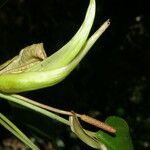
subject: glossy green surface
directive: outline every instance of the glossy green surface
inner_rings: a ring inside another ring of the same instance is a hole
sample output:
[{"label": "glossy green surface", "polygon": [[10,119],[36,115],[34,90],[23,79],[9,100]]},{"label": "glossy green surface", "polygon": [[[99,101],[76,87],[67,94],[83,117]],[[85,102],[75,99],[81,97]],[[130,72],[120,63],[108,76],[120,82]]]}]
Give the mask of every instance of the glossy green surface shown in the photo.
[{"label": "glossy green surface", "polygon": [[116,135],[111,135],[102,131],[98,131],[96,135],[97,138],[107,146],[109,150],[133,150],[133,147],[129,131],[129,128],[126,122],[122,119],[118,117],[112,116],[110,117],[108,117],[105,122],[110,125],[117,129],[117,131]]}]

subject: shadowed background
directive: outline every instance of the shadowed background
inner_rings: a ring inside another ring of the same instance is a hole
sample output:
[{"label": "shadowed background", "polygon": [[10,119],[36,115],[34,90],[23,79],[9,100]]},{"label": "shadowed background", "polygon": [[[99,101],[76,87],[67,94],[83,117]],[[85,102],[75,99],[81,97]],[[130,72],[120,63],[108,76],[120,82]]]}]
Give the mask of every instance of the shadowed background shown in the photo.
[{"label": "shadowed background", "polygon": [[[150,43],[149,45],[150,38],[150,22],[149,11],[150,1],[125,1],[114,0],[110,1],[106,0],[97,0],[97,9],[96,16],[92,32],[94,32],[106,19],[111,18],[111,26],[97,42],[89,53],[74,71],[61,83],[52,87],[22,94],[26,96],[48,105],[67,110],[73,110],[80,113],[86,113],[104,121],[107,116],[114,115],[124,118],[128,123],[131,129],[131,134],[135,148],[138,150],[145,150],[150,148],[150,138],[149,134],[150,130],[150,113],[149,109],[150,105],[150,76]],[[36,43],[43,42],[48,55],[51,54],[63,46],[76,32],[80,26],[84,17],[89,1],[87,0],[74,0],[70,1],[66,0],[9,0],[4,6],[0,8],[0,63],[5,61],[18,54],[19,51],[26,46]],[[65,145],[62,149],[72,150],[85,149],[90,149],[78,140],[71,139],[69,129],[64,126],[57,123],[52,123],[49,128],[53,128],[52,139],[59,138],[63,141]],[[26,112],[19,116],[17,112],[21,111],[12,109],[7,103],[0,101],[0,110],[6,114],[10,115],[13,120],[26,131],[26,133],[35,136],[31,133],[28,130],[22,123],[29,117],[32,123],[32,115],[27,117]],[[4,129],[0,128],[1,141],[9,135]],[[39,116],[39,120],[43,118],[43,123],[48,124],[52,121]],[[51,136],[51,132],[47,134]]]}]

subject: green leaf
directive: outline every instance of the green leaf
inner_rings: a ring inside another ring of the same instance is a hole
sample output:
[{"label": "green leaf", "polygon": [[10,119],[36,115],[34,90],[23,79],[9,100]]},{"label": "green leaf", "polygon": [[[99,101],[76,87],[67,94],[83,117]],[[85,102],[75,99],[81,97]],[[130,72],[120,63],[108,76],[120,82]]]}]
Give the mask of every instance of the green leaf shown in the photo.
[{"label": "green leaf", "polygon": [[8,1],[9,0],[0,0],[0,8],[4,6]]},{"label": "green leaf", "polygon": [[[45,59],[46,55],[42,44],[34,44],[23,49],[18,56],[14,57],[13,59],[8,61],[1,66],[0,67],[1,71],[0,78],[0,91],[7,93],[16,93],[34,90],[42,88],[51,86],[58,83],[68,76],[73,69],[77,66],[103,32],[108,28],[109,24],[109,20],[104,23],[89,39],[87,39],[90,31],[93,24],[95,13],[95,0],[90,0],[90,2],[86,15],[85,19],[83,23],[78,31],[72,39],[64,46],[59,50],[52,55]],[[39,55],[39,53],[41,54],[43,55]]]},{"label": "green leaf", "polygon": [[74,59],[74,60],[64,67],[60,67],[60,68],[49,71],[34,71],[20,73],[16,73],[10,74],[0,75],[0,90],[7,93],[16,93],[20,92],[33,90],[38,89],[45,87],[51,86],[55,84],[56,84],[64,79],[78,64],[87,53],[99,37],[107,28],[109,25],[109,20],[107,20],[91,37],[87,40],[84,46],[80,52]]},{"label": "green leaf", "polygon": [[81,26],[77,32],[72,38],[69,42],[56,52],[52,55],[48,57],[48,58],[41,62],[41,64],[38,64],[33,67],[29,68],[29,71],[36,71],[51,70],[66,66],[67,65],[76,57],[81,50],[85,43],[87,39],[93,24],[95,16],[95,11],[96,7],[95,0],[90,0],[89,6],[87,10],[85,18]]},{"label": "green leaf", "polygon": [[117,131],[116,135],[111,135],[103,131],[98,131],[96,135],[97,139],[101,142],[102,142],[107,146],[109,150],[133,150],[132,140],[131,139],[129,131],[129,128],[126,122],[122,119],[118,117],[112,116],[110,117],[108,117],[105,122],[110,125],[117,129]]},{"label": "green leaf", "polygon": [[[35,48],[30,48],[37,45],[32,45],[26,48],[25,48],[27,52],[29,52],[29,58],[25,56],[27,55],[28,57],[28,54],[23,55],[21,54],[25,51],[23,49],[20,54],[11,60],[6,62],[0,67],[2,70],[1,69],[0,82],[0,91],[2,91],[8,93],[16,93],[20,92],[33,90],[45,87],[51,86],[63,80],[73,69],[75,65],[68,67],[69,63],[75,58],[82,49],[86,42],[90,31],[93,24],[95,13],[95,0],[90,0],[90,3],[84,20],[83,23],[78,31],[72,39],[64,46],[59,50],[52,55],[45,59],[41,62],[33,61],[33,57],[31,57],[31,53],[33,52],[35,55]],[[24,60],[24,57],[26,61],[21,61]],[[43,47],[40,48],[43,49]],[[32,52],[30,53],[31,50]]]},{"label": "green leaf", "polygon": [[34,150],[39,150],[39,149],[27,136],[23,133],[9,120],[2,114],[0,112],[0,124],[8,130],[17,137],[24,143],[29,147]]}]

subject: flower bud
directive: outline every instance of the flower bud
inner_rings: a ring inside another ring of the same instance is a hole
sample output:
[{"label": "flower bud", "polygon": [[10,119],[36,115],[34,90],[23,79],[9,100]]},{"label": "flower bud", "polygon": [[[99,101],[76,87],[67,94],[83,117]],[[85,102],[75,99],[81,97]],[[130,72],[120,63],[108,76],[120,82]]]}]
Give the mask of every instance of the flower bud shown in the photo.
[{"label": "flower bud", "polygon": [[25,48],[21,51],[19,55],[8,61],[0,66],[0,91],[7,93],[16,93],[34,90],[42,88],[51,86],[58,83],[64,79],[79,63],[82,59],[87,53],[102,33],[106,30],[109,25],[109,20],[106,21],[89,39],[87,39],[93,23],[95,15],[95,0],[91,0],[87,11],[86,16],[80,28],[73,38],[65,45],[59,50],[47,58],[42,44],[34,44]]}]

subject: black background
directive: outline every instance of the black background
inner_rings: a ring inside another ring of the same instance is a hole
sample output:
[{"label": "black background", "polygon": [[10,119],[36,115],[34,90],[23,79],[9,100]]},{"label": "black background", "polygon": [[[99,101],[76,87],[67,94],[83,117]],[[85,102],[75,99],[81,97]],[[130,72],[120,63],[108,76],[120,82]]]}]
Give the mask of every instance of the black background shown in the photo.
[{"label": "black background", "polygon": [[[74,110],[80,113],[86,113],[90,115],[95,114],[95,117],[102,120],[111,115],[119,116],[125,119],[129,124],[135,149],[140,150],[145,150],[150,148],[149,142],[150,124],[150,114],[149,110],[150,104],[150,87],[149,83],[150,79],[149,75],[150,73],[150,31],[149,33],[150,20],[149,13],[150,1],[146,0],[140,1],[128,0],[124,1],[114,0],[97,0],[97,8],[95,21],[92,30],[93,33],[106,19],[111,18],[111,25],[109,28],[97,42],[88,54],[76,69],[61,83],[52,87],[22,94],[24,95],[46,104],[67,110]],[[8,2],[0,8],[0,63],[18,54],[21,49],[28,45],[35,43],[43,42],[48,55],[51,54],[63,46],[76,32],[80,26],[84,17],[89,1],[87,0],[42,0],[8,0]],[[57,125],[61,127],[55,134],[63,139],[65,143],[65,149],[75,149],[76,145],[81,149],[87,149],[89,148],[79,141],[75,141],[70,139],[68,131],[65,126]],[[3,113],[8,113],[9,108],[11,116],[14,121],[19,124],[23,123],[7,103],[6,105],[2,100],[0,107]],[[5,134],[6,130],[1,133]],[[21,115],[23,119],[25,116]]]}]

